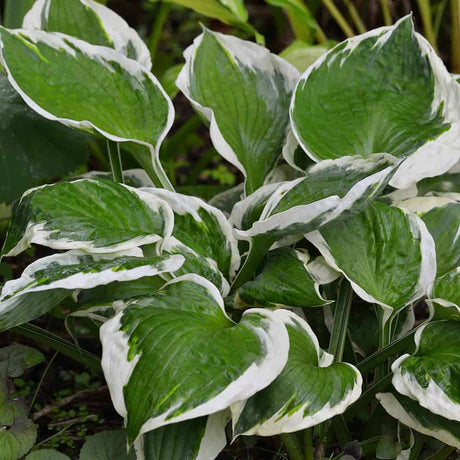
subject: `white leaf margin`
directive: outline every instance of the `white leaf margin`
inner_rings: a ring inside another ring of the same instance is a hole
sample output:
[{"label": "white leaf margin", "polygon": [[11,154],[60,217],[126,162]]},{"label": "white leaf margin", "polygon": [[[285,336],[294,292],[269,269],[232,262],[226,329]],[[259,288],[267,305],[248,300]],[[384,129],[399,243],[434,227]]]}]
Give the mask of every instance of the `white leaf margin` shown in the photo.
[{"label": "white leaf margin", "polygon": [[423,425],[415,418],[407,412],[392,393],[377,393],[376,397],[387,413],[402,423],[419,432],[435,438],[460,450],[460,440],[447,431],[443,430],[435,430]]},{"label": "white leaf margin", "polygon": [[[113,42],[115,50],[127,57],[128,51],[127,49],[130,44],[135,51],[137,61],[148,70],[152,68],[152,63],[150,53],[147,47],[136,31],[128,25],[126,21],[112,10],[101,4],[92,0],[77,0],[83,5],[94,12],[100,19],[102,27]],[[51,4],[53,0],[37,0],[25,16],[22,25],[23,29],[32,29],[43,30],[43,22],[48,19]]]},{"label": "white leaf margin", "polygon": [[[244,322],[245,317],[254,313],[265,318],[266,330],[251,327],[265,348],[266,356],[259,364],[253,363],[238,379],[233,382],[218,395],[210,400],[172,419],[168,419],[169,414],[173,408],[161,415],[150,419],[142,426],[138,436],[159,427],[211,414],[227,408],[234,402],[247,399],[254,394],[269,385],[281,372],[287,362],[289,347],[289,339],[287,331],[284,325],[273,312],[265,309],[251,309],[244,312],[240,322]],[[129,348],[126,336],[120,329],[120,322],[122,311],[101,326],[100,331],[100,337],[103,349],[101,365],[107,382],[115,410],[123,417],[127,418],[127,410],[124,399],[123,389],[127,384],[141,355],[137,355],[130,361],[126,360]],[[217,288],[207,280],[195,274],[188,274],[177,278],[165,284],[164,287],[184,281],[191,281],[205,288],[215,300],[217,304],[227,318],[222,297]]]},{"label": "white leaf margin", "polygon": [[[455,79],[448,71],[427,40],[418,33],[413,32],[417,40],[421,50],[428,58],[432,67],[435,81],[435,92],[432,104],[433,112],[437,111],[439,104],[444,101],[443,114],[446,123],[451,124],[451,128],[434,140],[427,142],[405,159],[401,160],[399,167],[390,181],[390,185],[398,189],[404,189],[427,177],[433,177],[443,174],[453,167],[460,159],[460,86]],[[303,73],[295,89],[290,108],[290,114],[292,130],[301,147],[313,161],[318,162],[318,158],[303,144],[300,134],[293,120],[293,113],[295,106],[295,95],[300,84],[307,80],[312,72],[323,64],[329,55],[336,48],[334,48],[322,56]],[[371,37],[380,37],[373,47],[380,47],[387,41],[390,34],[402,21],[406,20],[407,16],[397,21],[393,26],[381,27],[351,38],[347,39],[347,44],[342,53],[358,46],[362,41]]]},{"label": "white leaf margin", "polygon": [[[420,250],[422,258],[419,277],[412,296],[409,300],[406,305],[412,303],[427,294],[436,276],[436,260],[435,243],[424,222],[418,216],[403,209],[401,210],[408,220],[413,235],[420,238]],[[355,293],[365,301],[369,303],[374,303],[380,305],[384,311],[383,324],[385,324],[394,312],[394,307],[386,304],[372,296],[368,293],[352,279],[338,266],[326,241],[321,234],[321,230],[316,230],[305,235],[305,238],[313,244],[320,252],[328,264],[335,270],[343,274],[349,281]]]},{"label": "white leaf margin", "polygon": [[227,248],[230,255],[230,281],[233,279],[241,263],[241,259],[238,248],[238,243],[234,236],[232,227],[222,211],[208,204],[198,197],[185,195],[163,189],[155,188],[141,188],[140,190],[149,193],[166,202],[172,208],[173,212],[182,215],[191,215],[196,222],[201,222],[202,220],[198,213],[201,208],[216,219],[222,234],[227,241]]},{"label": "white leaf margin", "polygon": [[[109,246],[99,247],[88,241],[71,240],[62,238],[54,239],[49,237],[58,230],[46,231],[44,222],[37,222],[29,221],[22,237],[15,246],[7,253],[2,256],[7,257],[17,255],[29,247],[33,243],[59,250],[83,250],[95,254],[115,253],[143,245],[164,241],[171,237],[174,225],[174,215],[170,206],[164,201],[138,189],[122,184],[121,185],[139,197],[153,212],[158,213],[160,208],[165,216],[165,233],[164,237],[157,235],[148,235],[133,238],[124,242]],[[23,195],[20,202],[28,195],[40,189],[53,186],[53,184],[47,184],[27,190]],[[93,179],[79,179],[71,183],[76,183],[84,181],[89,182],[98,183],[98,181]]]},{"label": "white leaf margin", "polygon": [[[304,417],[303,414],[306,407],[302,406],[289,416],[282,415],[285,405],[269,419],[245,432],[238,435],[250,436],[248,435],[270,436],[298,431],[311,427],[342,413],[359,398],[362,392],[362,376],[356,367],[348,363],[341,363],[347,365],[355,371],[356,379],[354,387],[339,403],[332,407],[329,402],[311,416]],[[318,340],[312,329],[306,321],[296,314],[286,309],[278,309],[274,313],[286,326],[290,326],[298,329],[300,324],[300,329],[306,334],[313,344],[317,353],[318,361],[318,367],[330,367],[333,363],[333,355],[321,350]],[[230,406],[232,414],[232,424],[234,429],[244,409],[246,401],[238,401]]]},{"label": "white leaf margin", "polygon": [[[460,422],[460,406],[451,401],[441,388],[431,379],[427,388],[423,388],[409,373],[401,373],[401,363],[412,355],[404,354],[394,361],[391,367],[393,374],[392,383],[396,390],[403,395],[407,396],[416,401],[423,407],[435,414],[442,416],[442,417]],[[416,347],[415,354],[419,349],[422,332],[430,322],[421,326],[415,333],[414,340]]]},{"label": "white leaf margin", "polygon": [[[116,50],[102,46],[97,46],[61,33],[52,33],[31,29],[22,29],[10,30],[0,27],[0,62],[7,74],[9,82],[22,98],[28,106],[44,118],[62,123],[66,126],[89,132],[98,132],[107,139],[121,143],[130,142],[146,147],[150,152],[154,170],[159,178],[166,177],[162,169],[159,157],[159,151],[162,143],[173,124],[175,115],[174,105],[156,77],[141,64],[120,54]],[[3,43],[1,39],[1,34],[6,32],[13,35],[26,37],[35,44],[39,42],[75,57],[75,50],[68,46],[67,41],[90,59],[97,61],[113,72],[111,62],[116,62],[137,80],[141,82],[145,79],[149,79],[162,95],[168,106],[168,114],[164,129],[160,134],[155,145],[140,140],[121,137],[99,128],[93,123],[87,120],[75,120],[56,116],[44,109],[24,92],[14,78],[3,55]],[[167,188],[173,188],[169,182],[161,185]]]},{"label": "white leaf margin", "polygon": [[[185,64],[176,81],[176,85],[190,102],[194,108],[210,122],[210,137],[219,154],[241,171],[246,180],[247,175],[246,171],[233,149],[227,142],[220,130],[212,109],[202,105],[192,98],[191,93],[190,76],[192,75],[195,55],[205,33],[211,33],[220,43],[225,50],[236,62],[240,62],[255,70],[262,71],[271,74],[276,70],[280,71],[285,77],[287,91],[293,91],[300,77],[298,70],[286,61],[260,45],[228,35],[223,34],[204,28],[204,32],[194,39],[193,44],[184,51]],[[291,129],[288,123],[285,144],[288,145],[288,135]],[[292,150],[291,146],[288,151]]]}]

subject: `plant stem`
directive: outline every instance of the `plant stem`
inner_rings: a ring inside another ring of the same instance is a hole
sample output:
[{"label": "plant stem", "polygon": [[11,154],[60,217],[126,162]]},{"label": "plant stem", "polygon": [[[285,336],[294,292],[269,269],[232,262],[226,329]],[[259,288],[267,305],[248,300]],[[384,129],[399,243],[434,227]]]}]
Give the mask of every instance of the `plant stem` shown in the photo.
[{"label": "plant stem", "polygon": [[338,9],[332,0],[321,0],[330,13],[331,15],[342,30],[348,38],[355,36],[354,32],[344,17]]},{"label": "plant stem", "polygon": [[49,361],[41,377],[37,387],[34,393],[34,395],[30,403],[28,410],[28,412],[30,412],[36,400],[39,391],[41,387],[45,377],[47,373],[59,352],[57,350]]},{"label": "plant stem", "polygon": [[112,175],[113,181],[120,183],[124,183],[122,168],[121,157],[119,143],[107,139],[107,148],[108,154]]},{"label": "plant stem", "polygon": [[432,46],[438,52],[436,41],[436,37],[434,32],[432,18],[432,10],[430,0],[417,0],[419,11],[422,18],[425,36]]},{"label": "plant stem", "polygon": [[337,440],[342,450],[343,450],[346,444],[351,440],[351,436],[346,423],[342,415],[337,415],[332,420],[332,426],[337,437]]},{"label": "plant stem", "polygon": [[451,10],[452,24],[451,41],[452,71],[455,73],[460,73],[460,4],[458,0],[451,0]]},{"label": "plant stem", "polygon": [[444,445],[444,446],[432,455],[431,456],[426,458],[426,460],[443,460],[447,458],[451,453],[455,451],[455,447]]},{"label": "plant stem", "polygon": [[161,2],[155,19],[152,28],[148,41],[148,46],[150,53],[152,61],[153,62],[155,58],[158,46],[163,28],[168,15],[171,8],[171,3]]},{"label": "plant stem", "polygon": [[307,428],[309,429],[304,429],[302,432],[303,443],[304,457],[305,460],[314,460],[313,441],[312,428]]},{"label": "plant stem", "polygon": [[289,460],[304,460],[302,454],[300,446],[295,434],[291,433],[285,433],[280,435],[281,439],[285,446],[289,456]]},{"label": "plant stem", "polygon": [[318,23],[315,21],[316,28],[315,35],[316,40],[321,44],[325,44],[329,41],[328,40],[326,35]]},{"label": "plant stem", "polygon": [[347,334],[348,322],[353,296],[353,292],[350,284],[347,280],[343,278],[338,287],[337,299],[335,303],[334,318],[329,347],[329,353],[334,354],[334,362],[341,362],[342,360]]},{"label": "plant stem", "polygon": [[251,279],[260,263],[274,241],[272,238],[256,237],[251,242],[251,246],[246,259],[241,269],[238,273],[231,287],[230,294],[232,294],[247,281]]},{"label": "plant stem", "polygon": [[417,327],[406,334],[405,336],[398,339],[369,356],[357,365],[358,370],[364,375],[368,373],[387,360],[392,356],[396,355],[402,352],[408,352],[410,348],[414,346],[413,337],[417,329]]},{"label": "plant stem", "polygon": [[418,459],[423,447],[425,442],[426,436],[420,433],[416,432],[414,433],[415,441],[414,439],[414,444],[411,449],[410,452],[409,460],[416,460]]},{"label": "plant stem", "polygon": [[52,333],[32,324],[25,324],[12,328],[11,330],[22,336],[26,337],[40,344],[44,344],[58,351],[64,355],[82,364],[88,368],[99,373],[101,372],[100,359],[95,355],[84,350],[78,348],[70,342]]},{"label": "plant stem", "polygon": [[[385,313],[384,309],[378,306],[379,318],[379,350],[383,349],[389,345],[391,341],[391,327],[393,320],[394,316],[393,315],[385,321]],[[388,361],[388,357],[386,360],[382,361],[376,369],[375,378],[375,382],[377,382],[384,378],[389,372]]]},{"label": "plant stem", "polygon": [[387,0],[380,0],[380,3],[383,17],[385,25],[388,26],[392,25],[392,20],[390,11],[389,6],[387,2]]},{"label": "plant stem", "polygon": [[434,34],[436,39],[437,40],[439,33],[440,26],[441,22],[448,0],[443,0],[438,7],[437,10],[434,22],[434,27],[433,25],[434,30]]},{"label": "plant stem", "polygon": [[344,2],[347,7],[350,16],[356,28],[360,34],[364,33],[367,31],[366,27],[361,18],[356,7],[352,1],[350,0],[344,0]]},{"label": "plant stem", "polygon": [[363,392],[359,399],[354,403],[350,407],[350,412],[347,412],[347,416],[350,414],[354,413],[359,409],[374,401],[375,394],[385,391],[391,384],[392,374],[388,374],[382,379]]}]

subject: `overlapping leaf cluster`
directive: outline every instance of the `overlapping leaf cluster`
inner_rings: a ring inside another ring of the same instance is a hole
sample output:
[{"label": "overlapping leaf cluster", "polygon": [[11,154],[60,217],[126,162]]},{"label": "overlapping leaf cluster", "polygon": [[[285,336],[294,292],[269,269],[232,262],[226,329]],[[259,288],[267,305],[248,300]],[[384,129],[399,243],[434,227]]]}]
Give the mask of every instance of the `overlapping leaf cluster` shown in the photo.
[{"label": "overlapping leaf cluster", "polygon": [[[312,311],[330,314],[335,294],[328,301],[324,286],[350,285],[358,299],[377,306],[382,347],[396,339],[398,319],[408,318],[401,328],[412,329],[410,307],[426,297],[432,315],[415,333],[416,353],[399,357],[392,365],[394,392],[377,395],[386,412],[412,428],[460,448],[459,287],[459,195],[423,189],[423,179],[444,175],[444,181],[456,175],[448,172],[460,159],[460,87],[407,17],[393,25],[344,41],[314,63],[302,76],[290,64],[259,45],[205,29],[185,53],[185,64],[176,84],[207,123],[215,149],[245,175],[245,190],[228,215],[198,198],[176,194],[160,164],[160,146],[174,119],[173,103],[151,71],[148,50],[134,31],[111,11],[91,0],[38,0],[26,17],[23,30],[0,30],[2,64],[12,86],[31,108],[43,117],[123,145],[138,161],[156,185],[135,188],[106,179],[87,178],[31,189],[21,198],[11,222],[1,256],[16,256],[34,243],[61,251],[32,263],[19,279],[5,283],[0,298],[0,328],[4,330],[35,319],[71,296],[77,303],[77,313],[101,321],[102,365],[115,409],[124,418],[129,445],[134,445],[139,458],[162,458],[162,450],[177,448],[177,429],[186,434],[177,458],[214,458],[226,445],[225,427],[231,418],[234,436],[254,434],[265,436],[302,430],[341,414],[361,396],[363,377],[355,365],[343,362],[340,349],[323,350],[307,319]],[[316,164],[304,171],[299,164],[299,156],[306,155]],[[280,179],[280,162],[289,164],[290,180]],[[339,302],[335,302],[335,316],[339,318]],[[361,338],[352,336],[357,349]]]}]

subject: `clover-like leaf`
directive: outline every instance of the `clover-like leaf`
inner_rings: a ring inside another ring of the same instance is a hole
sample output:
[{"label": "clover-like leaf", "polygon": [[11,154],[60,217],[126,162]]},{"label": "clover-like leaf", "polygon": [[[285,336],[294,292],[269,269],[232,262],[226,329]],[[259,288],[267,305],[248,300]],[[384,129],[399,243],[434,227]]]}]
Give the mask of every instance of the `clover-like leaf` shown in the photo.
[{"label": "clover-like leaf", "polygon": [[422,407],[414,400],[396,393],[377,393],[376,397],[384,408],[390,415],[411,428],[421,433],[428,435],[456,448],[460,449],[460,424],[457,422],[432,413],[428,410]]},{"label": "clover-like leaf", "polygon": [[37,0],[24,18],[23,29],[36,29],[51,32],[58,32],[81,39],[91,44],[104,46],[112,48],[129,58],[136,60],[150,71],[152,63],[149,50],[135,30],[129,27],[125,20],[108,8],[94,0]]},{"label": "clover-like leaf", "polygon": [[185,275],[167,284],[158,293],[132,301],[120,312],[101,327],[101,339],[103,347],[102,365],[115,409],[125,418],[129,444],[133,443],[139,435],[162,426],[211,414],[224,409],[234,402],[248,398],[272,382],[281,371],[287,360],[289,341],[285,327],[273,313],[263,309],[252,309],[245,312],[240,322],[236,324],[226,315],[222,298],[216,287],[206,280],[196,275]]},{"label": "clover-like leaf", "polygon": [[449,419],[460,422],[460,322],[443,320],[431,322],[419,328],[416,333],[414,338],[417,350],[411,355],[406,354],[397,359],[392,366],[393,374],[393,384],[397,391],[417,401],[422,406],[434,413]]},{"label": "clover-like leaf", "polygon": [[159,162],[159,148],[174,119],[174,109],[171,101],[155,77],[141,64],[107,47],[96,46],[67,35],[36,30],[10,30],[2,28],[0,32],[2,64],[12,85],[31,108],[44,117],[87,132],[96,133],[112,141],[125,143],[126,147],[155,181],[167,188],[171,186]]},{"label": "clover-like leaf", "polygon": [[231,406],[233,423],[234,435],[247,435],[256,434],[265,436],[301,430],[316,425],[341,413],[361,395],[362,376],[355,367],[346,363],[332,364],[333,356],[321,350],[317,338],[308,324],[295,314],[286,310],[278,310],[274,313],[283,320],[289,333],[290,347],[288,361],[281,374],[266,388],[245,401],[237,402]]},{"label": "clover-like leaf", "polygon": [[149,432],[143,435],[139,443],[141,447],[135,450],[141,450],[144,460],[163,460],[167,459],[196,460],[203,460],[216,458],[226,445],[226,440],[225,427],[229,419],[227,415],[227,411],[222,411],[215,414],[165,426]]},{"label": "clover-like leaf", "polygon": [[178,270],[184,262],[184,258],[179,255],[172,255],[160,257],[144,258],[141,251],[137,249],[124,253],[93,255],[78,251],[71,251],[66,253],[53,255],[36,261],[27,267],[20,278],[6,283],[3,288],[0,297],[0,331],[28,322],[49,311],[53,308],[62,300],[77,289],[89,289],[110,283],[134,280],[146,277],[151,277],[164,273],[172,273]]},{"label": "clover-like leaf", "polygon": [[247,304],[269,306],[283,305],[293,307],[309,307],[326,305],[331,302],[323,298],[319,290],[319,285],[311,275],[308,266],[309,258],[308,253],[288,248],[282,248],[269,253],[261,272],[255,279],[244,284],[237,292],[238,298]]},{"label": "clover-like leaf", "polygon": [[303,75],[296,89],[291,108],[291,116],[294,132],[299,142],[308,155],[316,161],[350,155],[368,155],[379,152],[386,152],[404,160],[391,181],[391,185],[401,189],[424,178],[442,174],[451,168],[460,158],[460,86],[449,73],[426,40],[414,31],[411,16],[406,16],[390,27],[380,28],[342,42],[313,64]]},{"label": "clover-like leaf", "polygon": [[156,242],[171,235],[174,217],[171,208],[162,200],[142,191],[110,181],[88,179],[49,185],[30,190],[24,194],[12,218],[1,254],[3,256],[14,256],[27,249],[32,242],[56,249],[81,249],[95,253],[114,252]]},{"label": "clover-like leaf", "polygon": [[435,277],[436,267],[434,242],[422,220],[413,214],[380,202],[374,202],[360,213],[343,220],[332,222],[319,230],[305,236],[317,247],[330,265],[345,275],[358,295],[367,302],[379,304],[389,313],[395,312],[427,294],[429,288]]},{"label": "clover-like leaf", "polygon": [[289,104],[295,85],[299,77],[298,71],[288,63],[261,46],[234,37],[212,32],[206,29],[184,53],[186,63],[177,80],[177,85],[194,106],[210,123],[210,135],[216,150],[227,160],[241,170],[246,179],[246,192],[251,193],[261,186],[269,172],[274,168],[285,144],[290,129],[288,112]]},{"label": "clover-like leaf", "polygon": [[218,268],[229,281],[233,278],[241,262],[236,239],[233,235],[232,228],[224,214],[218,209],[195,197],[153,188],[143,188],[142,190],[151,194],[168,203],[174,213],[174,223],[173,236],[182,243],[200,255],[216,262]]}]

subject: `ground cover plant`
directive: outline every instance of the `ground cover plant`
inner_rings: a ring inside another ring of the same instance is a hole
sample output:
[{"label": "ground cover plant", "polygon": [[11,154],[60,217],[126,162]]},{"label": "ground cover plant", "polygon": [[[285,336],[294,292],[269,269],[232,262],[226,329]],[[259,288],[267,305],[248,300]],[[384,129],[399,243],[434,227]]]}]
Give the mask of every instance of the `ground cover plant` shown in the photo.
[{"label": "ground cover plant", "polygon": [[[152,53],[136,31],[112,10],[92,0],[36,0],[25,16],[21,28],[0,28],[1,85],[12,107],[28,106],[21,116],[33,126],[32,136],[50,143],[50,159],[61,157],[63,150],[78,163],[82,143],[106,144],[111,173],[93,172],[28,189],[15,204],[1,253],[2,260],[13,260],[33,248],[46,248],[15,278],[4,283],[0,297],[0,332],[15,330],[103,374],[114,409],[123,420],[123,429],[103,431],[88,439],[77,456],[81,459],[197,459],[232,458],[232,445],[260,446],[257,458],[433,458],[454,458],[460,445],[459,173],[460,147],[460,85],[425,38],[415,31],[412,14],[324,49],[302,70],[297,47],[280,57],[264,47],[264,37],[249,23],[243,1],[176,2],[241,29],[247,40],[205,27],[184,52],[184,63],[173,70],[175,87],[152,73]],[[179,193],[159,154],[174,121],[175,108],[171,99],[179,90],[208,129],[213,148],[242,175],[243,183],[205,200],[201,194]],[[35,445],[40,407],[33,418],[17,391],[19,377],[45,359],[39,350],[13,343],[0,350],[1,407],[0,459],[69,458],[57,444]],[[64,305],[62,328],[78,320],[97,331],[101,345],[100,369],[97,357],[32,323]],[[319,33],[316,22],[302,2],[268,2],[286,8],[299,35]],[[124,169],[122,159],[129,153],[142,169]],[[84,406],[72,415],[80,420],[88,416]],[[52,174],[65,174],[69,165]]]}]

